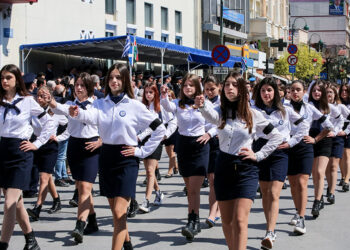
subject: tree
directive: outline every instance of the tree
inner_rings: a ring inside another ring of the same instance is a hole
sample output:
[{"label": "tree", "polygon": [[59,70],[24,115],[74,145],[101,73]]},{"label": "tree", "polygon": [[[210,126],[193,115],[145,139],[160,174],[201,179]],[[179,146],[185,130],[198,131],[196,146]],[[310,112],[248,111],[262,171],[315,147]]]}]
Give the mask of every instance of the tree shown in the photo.
[{"label": "tree", "polygon": [[[314,50],[309,50],[309,47],[306,45],[298,46],[298,52],[295,54],[298,58],[298,62],[296,65],[296,71],[295,75],[298,79],[302,79],[306,80],[311,79],[315,76],[319,76],[322,69],[322,58],[321,53]],[[277,75],[292,75],[289,72],[289,65],[287,59],[290,54],[286,52],[279,60],[275,62],[274,70]]]}]

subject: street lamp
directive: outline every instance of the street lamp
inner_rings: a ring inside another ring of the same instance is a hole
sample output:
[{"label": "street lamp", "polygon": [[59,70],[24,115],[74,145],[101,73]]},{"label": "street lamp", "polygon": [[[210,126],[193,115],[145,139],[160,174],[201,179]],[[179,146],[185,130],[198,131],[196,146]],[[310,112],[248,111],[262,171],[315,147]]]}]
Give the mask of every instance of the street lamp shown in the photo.
[{"label": "street lamp", "polygon": [[293,22],[292,27],[292,44],[294,44],[294,40],[295,24],[296,20],[301,19],[303,19],[305,23],[305,26],[302,28],[307,31],[309,30],[309,28],[307,24],[306,19],[302,17],[296,17]]},{"label": "street lamp", "polygon": [[308,40],[309,49],[309,53],[310,51],[311,40],[314,35],[318,36],[319,40],[318,43],[318,47],[319,51],[321,46],[322,47],[324,43],[323,42],[321,39],[321,36],[319,34],[315,33],[313,33],[310,37],[309,42]]}]

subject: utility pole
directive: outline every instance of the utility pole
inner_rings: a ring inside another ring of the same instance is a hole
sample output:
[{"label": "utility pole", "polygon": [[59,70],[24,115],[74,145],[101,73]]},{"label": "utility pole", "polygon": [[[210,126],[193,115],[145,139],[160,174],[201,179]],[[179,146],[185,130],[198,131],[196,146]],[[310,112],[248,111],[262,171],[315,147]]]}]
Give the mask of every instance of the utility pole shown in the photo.
[{"label": "utility pole", "polygon": [[223,0],[220,0],[220,42],[223,46],[224,43],[223,34]]}]

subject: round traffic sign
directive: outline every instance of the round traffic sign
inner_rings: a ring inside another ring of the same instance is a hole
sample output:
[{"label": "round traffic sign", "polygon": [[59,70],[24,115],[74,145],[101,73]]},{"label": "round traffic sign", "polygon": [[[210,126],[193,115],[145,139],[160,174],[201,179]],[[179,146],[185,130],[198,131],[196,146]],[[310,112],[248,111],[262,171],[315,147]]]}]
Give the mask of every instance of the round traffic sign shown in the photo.
[{"label": "round traffic sign", "polygon": [[290,54],[296,54],[298,50],[298,49],[297,45],[293,44],[290,44],[287,49],[287,50],[289,53]]},{"label": "round traffic sign", "polygon": [[296,65],[298,61],[298,57],[294,55],[290,55],[287,60],[289,65]]},{"label": "round traffic sign", "polygon": [[213,61],[219,64],[223,64],[227,62],[229,60],[230,56],[230,50],[224,45],[218,45],[212,50],[212,54],[211,54]]}]

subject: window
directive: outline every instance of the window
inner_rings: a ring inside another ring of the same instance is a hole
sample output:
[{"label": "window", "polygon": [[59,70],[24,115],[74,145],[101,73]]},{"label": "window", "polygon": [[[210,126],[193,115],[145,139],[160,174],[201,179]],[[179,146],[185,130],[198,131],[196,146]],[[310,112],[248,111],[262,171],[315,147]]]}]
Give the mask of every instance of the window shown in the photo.
[{"label": "window", "polygon": [[153,27],[153,5],[148,3],[145,3],[145,27]]},{"label": "window", "polygon": [[182,37],[176,36],[175,40],[175,44],[180,45],[182,45]]},{"label": "window", "polygon": [[161,36],[161,41],[164,42],[168,42],[168,36],[169,35],[163,34]]},{"label": "window", "polygon": [[148,39],[153,39],[153,32],[147,31],[145,31],[145,38]]},{"label": "window", "polygon": [[178,11],[175,11],[175,29],[176,33],[182,33],[182,13]]},{"label": "window", "polygon": [[161,7],[161,29],[164,30],[168,30],[168,9],[163,7]]},{"label": "window", "polygon": [[105,0],[105,13],[108,14],[115,14],[115,1],[117,0]]},{"label": "window", "polygon": [[136,34],[136,29],[127,27],[126,33],[128,34],[126,35],[131,35],[135,36]]},{"label": "window", "polygon": [[135,24],[135,0],[127,0],[126,2],[126,6],[127,22],[129,24]]},{"label": "window", "polygon": [[114,33],[112,32],[106,31],[105,33],[105,37],[110,37],[114,36]]}]

